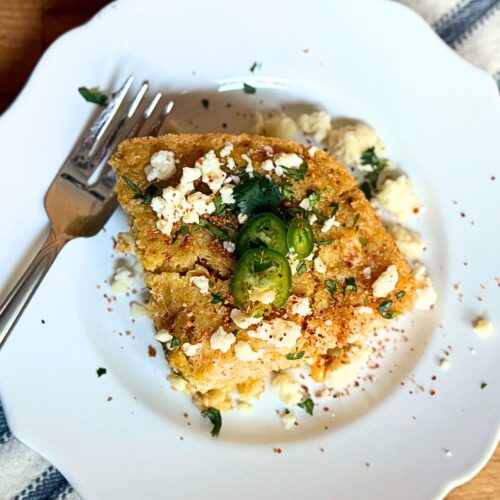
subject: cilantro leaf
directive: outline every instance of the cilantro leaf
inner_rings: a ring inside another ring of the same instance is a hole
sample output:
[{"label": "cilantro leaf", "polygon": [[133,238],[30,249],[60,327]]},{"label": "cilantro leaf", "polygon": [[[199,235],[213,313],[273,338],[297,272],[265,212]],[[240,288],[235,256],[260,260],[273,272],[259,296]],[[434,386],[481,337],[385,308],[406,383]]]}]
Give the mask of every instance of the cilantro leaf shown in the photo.
[{"label": "cilantro leaf", "polygon": [[103,93],[96,89],[92,90],[82,86],[78,88],[78,91],[86,101],[97,104],[104,107],[107,103],[108,99],[107,95]]},{"label": "cilantro leaf", "polygon": [[301,352],[292,353],[288,353],[285,357],[289,360],[297,360],[303,358],[305,351],[299,351]]},{"label": "cilantro leaf", "polygon": [[212,299],[211,303],[214,304],[218,304],[223,303],[224,299],[220,294],[216,293],[212,293]]},{"label": "cilantro leaf", "polygon": [[377,183],[381,172],[386,168],[387,164],[386,160],[379,159],[375,152],[375,148],[373,147],[364,151],[361,157],[361,164],[366,165],[372,165],[372,171],[366,174],[363,182],[361,183],[360,188],[368,199],[372,197],[374,192],[377,188]]},{"label": "cilantro leaf", "polygon": [[326,246],[334,242],[335,240],[335,238],[333,238],[331,239],[319,241],[316,241],[316,244],[319,246]]},{"label": "cilantro leaf", "polygon": [[218,409],[211,407],[201,412],[203,417],[205,417],[209,419],[213,426],[211,432],[212,437],[218,437],[222,424],[222,419],[220,411]]},{"label": "cilantro leaf", "polygon": [[158,190],[156,186],[152,185],[148,186],[144,192],[132,181],[127,177],[124,176],[123,178],[128,187],[132,190],[134,194],[133,199],[141,199],[146,205],[150,205],[152,200],[157,194]]},{"label": "cilantro leaf", "polygon": [[345,279],[345,285],[343,294],[345,296],[347,292],[355,292],[357,291],[357,287],[356,283],[355,278],[351,277]]},{"label": "cilantro leaf", "polygon": [[262,63],[254,62],[250,68],[249,67],[250,72],[254,73],[253,72],[257,69],[260,69],[262,65]]},{"label": "cilantro leaf", "polygon": [[307,266],[304,260],[301,260],[298,264],[296,268],[297,275],[301,275],[307,270]]},{"label": "cilantro leaf", "polygon": [[328,279],[324,282],[327,289],[332,295],[337,291],[337,284],[336,280]]},{"label": "cilantro leaf", "polygon": [[245,83],[243,85],[243,91],[247,94],[254,94],[256,93],[256,89],[255,87]]},{"label": "cilantro leaf", "polygon": [[397,311],[392,311],[391,308],[393,304],[392,301],[383,301],[377,308],[377,310],[382,317],[386,319],[392,319],[398,315],[400,313]]},{"label": "cilantro leaf", "polygon": [[233,195],[236,204],[240,211],[246,214],[251,215],[263,212],[276,212],[279,205],[284,197],[281,189],[275,182],[260,175],[255,175],[254,177],[248,178],[235,187],[233,191]]},{"label": "cilantro leaf", "polygon": [[178,337],[174,336],[173,336],[170,342],[169,348],[172,349],[178,347],[180,344],[180,340]]},{"label": "cilantro leaf", "polygon": [[314,403],[311,398],[309,398],[305,400],[297,405],[298,406],[304,409],[308,414],[312,416],[313,414],[314,407]]},{"label": "cilantro leaf", "polygon": [[207,220],[205,219],[201,219],[199,223],[200,228],[201,227],[212,234],[217,238],[222,241],[229,241],[230,239],[229,235],[224,231],[220,229],[216,226],[212,224]]},{"label": "cilantro leaf", "polygon": [[308,164],[305,162],[303,162],[298,169],[285,167],[282,167],[285,175],[290,178],[294,180],[302,180],[304,179],[308,169]]},{"label": "cilantro leaf", "polygon": [[293,198],[293,196],[292,185],[286,182],[282,184],[282,190],[283,198],[287,200],[292,200]]},{"label": "cilantro leaf", "polygon": [[308,194],[309,205],[311,210],[315,208],[315,207],[319,201],[321,196],[321,192],[320,190],[316,190],[311,192]]},{"label": "cilantro leaf", "polygon": [[403,296],[404,296],[406,292],[403,290],[401,291],[400,291],[395,295],[398,300],[401,300]]},{"label": "cilantro leaf", "polygon": [[365,247],[367,245],[367,241],[365,237],[361,236],[360,238],[359,236],[359,241],[362,247]]},{"label": "cilantro leaf", "polygon": [[227,206],[222,201],[222,199],[220,195],[218,195],[213,198],[213,200],[215,207],[215,214],[221,216],[225,216],[226,214],[226,210]]}]

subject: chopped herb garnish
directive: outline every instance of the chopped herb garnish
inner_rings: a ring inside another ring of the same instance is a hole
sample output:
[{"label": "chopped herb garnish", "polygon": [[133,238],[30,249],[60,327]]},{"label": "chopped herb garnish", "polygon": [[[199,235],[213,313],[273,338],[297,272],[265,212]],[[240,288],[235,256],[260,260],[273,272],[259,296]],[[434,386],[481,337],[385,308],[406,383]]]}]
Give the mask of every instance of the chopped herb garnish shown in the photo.
[{"label": "chopped herb garnish", "polygon": [[210,103],[209,99],[203,98],[205,99],[201,99],[202,106],[206,109],[208,109],[210,104]]},{"label": "chopped herb garnish", "polygon": [[143,201],[146,205],[150,205],[153,198],[157,193],[157,187],[153,185],[148,186],[144,192],[132,181],[127,177],[124,176],[123,178],[128,187],[132,190],[134,194],[133,199],[139,199]]},{"label": "chopped herb garnish", "polygon": [[233,191],[235,202],[240,211],[249,215],[253,215],[262,212],[276,212],[279,205],[284,197],[281,188],[275,182],[260,175],[256,175],[252,178],[248,178],[235,187]]},{"label": "chopped herb garnish", "polygon": [[357,291],[357,287],[356,283],[355,278],[351,277],[345,279],[344,296],[345,296],[347,292],[355,292]]},{"label": "chopped herb garnish", "polygon": [[319,246],[326,246],[334,242],[335,240],[335,238],[333,238],[331,239],[319,241],[316,241],[316,244]]},{"label": "chopped herb garnish", "polygon": [[98,377],[100,377],[107,373],[107,369],[102,367],[99,367],[96,371]]},{"label": "chopped herb garnish", "polygon": [[368,149],[362,154],[361,159],[361,163],[365,165],[372,165],[372,171],[366,174],[363,182],[361,183],[360,188],[368,199],[372,197],[373,193],[376,189],[379,176],[382,171],[387,166],[387,162],[378,158],[378,156],[376,155],[374,147]]},{"label": "chopped herb garnish", "polygon": [[336,280],[328,279],[324,282],[327,289],[331,294],[334,294],[337,290],[337,284]]},{"label": "chopped herb garnish", "polygon": [[488,384],[486,382],[482,382],[480,386],[481,390],[482,389],[486,388]]},{"label": "chopped herb garnish", "polygon": [[362,247],[365,247],[367,245],[367,241],[365,237],[361,236],[360,238],[359,236],[359,241]]},{"label": "chopped herb garnish", "polygon": [[208,220],[204,219],[200,219],[199,226],[201,227],[212,234],[217,238],[222,241],[229,241],[230,239],[229,235],[224,231],[220,229],[216,226],[210,223]]},{"label": "chopped herb garnish", "polygon": [[326,221],[328,217],[327,217],[322,214],[315,208],[311,211],[315,214],[319,221],[324,222]]},{"label": "chopped herb garnish", "polygon": [[358,223],[360,218],[360,214],[358,213],[356,213],[356,214],[353,221],[353,226],[355,229]]},{"label": "chopped herb garnish", "polygon": [[180,340],[178,337],[174,336],[173,336],[170,342],[169,348],[172,349],[178,347],[180,344]]},{"label": "chopped herb garnish", "polygon": [[393,304],[392,301],[384,301],[384,302],[380,304],[377,308],[377,312],[378,311],[380,315],[386,319],[392,319],[398,315],[400,313],[397,311],[391,311],[391,308]]},{"label": "chopped herb garnish", "polygon": [[214,304],[218,304],[223,303],[224,299],[220,294],[216,293],[212,293],[212,299],[211,303]]},{"label": "chopped herb garnish", "polygon": [[313,414],[314,407],[314,403],[311,398],[309,398],[300,403],[298,403],[298,406],[304,409],[308,414],[312,416]]},{"label": "chopped herb garnish", "polygon": [[282,188],[283,198],[287,200],[292,200],[293,198],[292,185],[286,182],[284,184],[283,182]]},{"label": "chopped herb garnish", "polygon": [[299,167],[298,169],[292,168],[283,167],[284,174],[288,177],[294,180],[302,180],[304,179],[308,169],[308,164],[304,161]]},{"label": "chopped herb garnish", "polygon": [[286,210],[286,214],[290,216],[292,218],[296,216],[297,215],[301,216],[305,218],[307,214],[306,210],[305,210],[301,207],[291,207]]},{"label": "chopped herb garnish", "polygon": [[218,195],[213,198],[213,200],[215,207],[215,214],[219,216],[225,216],[226,214],[226,210],[227,206],[222,201],[222,199],[220,195]]},{"label": "chopped herb garnish", "polygon": [[340,206],[338,202],[334,202],[330,204],[330,207],[333,209],[331,214],[330,217],[331,217],[335,216],[338,211]]},{"label": "chopped herb garnish", "polygon": [[316,190],[311,192],[308,194],[309,205],[311,210],[315,208],[315,207],[319,201],[321,196],[321,192],[320,190]]},{"label": "chopped herb garnish", "polygon": [[295,360],[302,359],[305,353],[305,351],[299,351],[301,352],[292,353],[288,353],[285,357],[289,360]]},{"label": "chopped herb garnish", "polygon": [[213,426],[210,434],[214,437],[216,437],[219,435],[222,424],[222,420],[220,411],[215,408],[211,407],[201,412],[202,416],[209,419]]},{"label": "chopped herb garnish", "polygon": [[402,299],[402,298],[405,294],[406,293],[403,289],[402,291],[400,291],[395,295],[398,300]]},{"label": "chopped herb garnish", "polygon": [[301,260],[297,265],[296,269],[297,275],[301,275],[307,270],[307,266],[304,260]]},{"label": "chopped herb garnish", "polygon": [[260,69],[262,65],[262,63],[254,62],[250,68],[249,67],[250,72],[254,73],[253,72],[257,69]]},{"label": "chopped herb garnish", "polygon": [[248,84],[244,83],[243,86],[243,91],[247,94],[255,94],[256,92],[256,88]]},{"label": "chopped herb garnish", "polygon": [[174,244],[176,242],[179,236],[180,235],[186,237],[189,233],[190,229],[189,226],[187,226],[183,225],[175,234],[173,240]]},{"label": "chopped herb garnish", "polygon": [[107,104],[108,99],[107,95],[103,93],[96,89],[94,90],[89,89],[86,87],[79,87],[78,90],[84,99],[88,102],[94,103],[103,106]]}]

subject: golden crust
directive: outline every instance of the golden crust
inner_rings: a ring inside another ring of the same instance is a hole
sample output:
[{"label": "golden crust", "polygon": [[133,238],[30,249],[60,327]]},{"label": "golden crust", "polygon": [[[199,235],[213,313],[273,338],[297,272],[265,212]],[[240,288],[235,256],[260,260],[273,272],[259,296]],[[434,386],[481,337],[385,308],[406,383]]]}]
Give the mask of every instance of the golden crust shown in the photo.
[{"label": "golden crust", "polygon": [[[272,317],[283,317],[301,325],[303,331],[293,352],[306,351],[303,360],[315,365],[318,381],[329,361],[331,350],[345,345],[352,333],[367,334],[387,323],[375,310],[385,300],[392,300],[396,311],[403,313],[412,308],[415,292],[415,283],[409,266],[353,178],[343,165],[324,152],[318,151],[309,159],[307,147],[280,139],[249,135],[207,134],[171,134],[158,137],[136,138],[123,142],[110,162],[117,174],[116,190],[119,202],[128,215],[136,253],[145,270],[146,285],[152,290],[150,309],[157,329],[166,328],[183,343],[203,343],[196,356],[186,357],[182,349],[175,349],[168,354],[169,365],[188,379],[190,392],[207,393],[211,390],[230,390],[250,380],[260,380],[272,371],[297,366],[301,361],[288,360],[284,350],[271,347],[266,341],[249,337],[246,331],[238,331],[237,339],[249,342],[255,352],[264,348],[264,357],[254,362],[243,362],[236,358],[233,348],[225,353],[210,349],[209,338],[220,325],[230,332],[236,328],[229,315],[233,306],[229,283],[237,261],[211,234],[201,229],[192,230],[186,237],[175,238],[176,226],[170,237],[156,229],[156,214],[140,200],[133,199],[133,193],[122,178],[127,177],[144,190],[149,184],[143,171],[152,154],[159,150],[173,151],[178,162],[178,173],[172,178],[158,183],[159,188],[178,184],[182,166],[193,166],[196,160],[213,149],[217,154],[228,141],[234,145],[231,155],[237,164],[247,164],[239,159],[244,152],[251,158],[256,171],[267,157],[265,148],[271,147],[275,153],[296,153],[307,161],[309,168],[305,180],[294,183],[293,195],[299,201],[310,191],[319,189],[322,193],[316,209],[322,213],[328,213],[333,202],[341,204],[335,219],[342,225],[322,235],[317,225],[319,239],[335,239],[330,245],[320,247],[317,254],[326,265],[326,273],[318,273],[313,266],[301,276],[294,275],[292,295],[309,298],[313,314],[306,317],[294,315],[291,310],[293,301],[274,313]],[[371,284],[390,264],[397,267],[399,277],[396,290],[384,299],[373,298]],[[210,291],[224,297],[223,304],[211,304],[212,294],[203,294],[188,280],[192,272],[206,273],[213,285]],[[357,292],[342,293],[346,278],[355,278]],[[326,279],[337,280],[338,291],[333,298],[324,285]],[[399,300],[393,295],[403,289],[406,294]],[[278,184],[283,180],[273,175]],[[208,398],[199,396],[198,402]],[[373,311],[367,314],[367,306]]]}]

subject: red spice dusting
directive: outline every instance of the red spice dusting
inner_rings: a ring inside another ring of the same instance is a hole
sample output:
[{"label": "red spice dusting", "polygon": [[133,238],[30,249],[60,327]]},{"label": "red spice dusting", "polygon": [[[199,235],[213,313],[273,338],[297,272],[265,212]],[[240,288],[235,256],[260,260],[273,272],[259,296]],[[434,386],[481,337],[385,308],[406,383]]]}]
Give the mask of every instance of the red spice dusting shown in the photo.
[{"label": "red spice dusting", "polygon": [[430,390],[430,394],[431,396],[435,396],[436,395],[436,391],[434,390]]},{"label": "red spice dusting", "polygon": [[281,448],[273,448],[274,453],[277,454],[281,454],[282,452]]},{"label": "red spice dusting", "polygon": [[108,396],[107,399],[108,402],[112,400],[113,398],[110,396]]},{"label": "red spice dusting", "polygon": [[44,319],[41,319],[41,323],[45,325],[46,323]]},{"label": "red spice dusting", "polygon": [[180,436],[180,439],[181,441],[184,440],[184,437]]},{"label": "red spice dusting", "polygon": [[153,346],[149,345],[148,346],[148,353],[149,357],[155,357],[157,352],[155,348]]},{"label": "red spice dusting", "polygon": [[107,310],[108,312],[112,312],[114,310],[112,308],[108,307]]},{"label": "red spice dusting", "polygon": [[324,448],[320,447],[319,449],[321,453],[324,453],[325,449],[324,451]]},{"label": "red spice dusting", "polygon": [[435,381],[437,379],[436,375],[433,375],[431,378],[431,380]]},{"label": "red spice dusting", "polygon": [[491,180],[494,181],[496,180],[496,177],[495,176],[491,176]]},{"label": "red spice dusting", "polygon": [[183,415],[184,418],[188,418],[188,413],[184,412]]},{"label": "red spice dusting", "polygon": [[466,216],[464,212],[461,212],[460,215],[462,218],[465,218]]},{"label": "red spice dusting", "polygon": [[413,208],[413,212],[414,214],[418,214],[419,213],[419,209],[420,208],[417,207]]},{"label": "red spice dusting", "polygon": [[371,464],[369,462],[365,462],[365,464],[364,464],[366,468],[371,468]]},{"label": "red spice dusting", "polygon": [[304,54],[305,53],[309,53],[309,49],[308,48],[304,48],[306,49],[303,49]]}]

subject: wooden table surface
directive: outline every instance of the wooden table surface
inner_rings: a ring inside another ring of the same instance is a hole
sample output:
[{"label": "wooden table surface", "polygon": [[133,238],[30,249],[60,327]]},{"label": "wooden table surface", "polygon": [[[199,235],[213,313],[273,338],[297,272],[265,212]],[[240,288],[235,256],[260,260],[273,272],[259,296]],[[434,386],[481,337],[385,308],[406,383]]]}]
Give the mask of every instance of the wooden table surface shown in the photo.
[{"label": "wooden table surface", "polygon": [[[50,43],[62,33],[86,21],[107,2],[102,0],[0,0],[0,113],[7,108],[23,86],[37,61]],[[454,500],[465,499],[476,499],[485,500],[500,499],[500,447],[487,465],[472,481],[454,490],[447,498]]]}]

